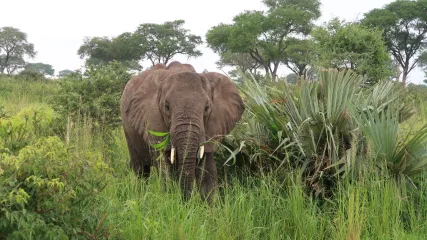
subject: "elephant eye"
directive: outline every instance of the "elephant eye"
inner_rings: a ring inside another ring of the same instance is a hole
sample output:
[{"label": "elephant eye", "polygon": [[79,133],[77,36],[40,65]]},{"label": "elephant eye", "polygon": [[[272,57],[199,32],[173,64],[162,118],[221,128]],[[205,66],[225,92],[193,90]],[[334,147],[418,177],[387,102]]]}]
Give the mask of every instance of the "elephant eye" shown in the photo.
[{"label": "elephant eye", "polygon": [[170,111],[170,108],[168,103],[166,103],[165,106],[166,111]]},{"label": "elephant eye", "polygon": [[208,112],[209,108],[208,104],[205,108],[205,112]]}]

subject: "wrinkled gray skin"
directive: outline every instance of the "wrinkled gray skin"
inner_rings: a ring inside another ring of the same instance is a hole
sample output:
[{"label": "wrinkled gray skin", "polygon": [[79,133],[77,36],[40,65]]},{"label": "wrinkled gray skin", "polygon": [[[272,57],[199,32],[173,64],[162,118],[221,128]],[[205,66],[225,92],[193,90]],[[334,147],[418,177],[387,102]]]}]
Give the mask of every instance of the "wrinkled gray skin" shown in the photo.
[{"label": "wrinkled gray skin", "polygon": [[[148,177],[150,173],[150,166],[156,165],[156,153],[151,147],[151,143],[157,143],[163,139],[153,136],[146,131],[170,132],[171,143],[166,151],[165,155],[170,156],[171,145],[176,148],[175,160],[172,165],[169,158],[165,159],[167,167],[180,176],[180,184],[186,201],[191,194],[193,182],[196,180],[203,197],[209,199],[210,194],[214,193],[217,187],[217,171],[213,156],[216,147],[211,143],[203,143],[210,140],[220,140],[222,136],[229,134],[241,117],[244,110],[244,106],[236,87],[227,76],[217,73],[197,73],[191,65],[172,62],[167,66],[159,64],[131,79],[127,84],[123,92],[121,100],[121,115],[130,156],[130,164],[137,175]],[[201,143],[205,145],[205,153],[202,160],[198,162],[197,155]]]}]

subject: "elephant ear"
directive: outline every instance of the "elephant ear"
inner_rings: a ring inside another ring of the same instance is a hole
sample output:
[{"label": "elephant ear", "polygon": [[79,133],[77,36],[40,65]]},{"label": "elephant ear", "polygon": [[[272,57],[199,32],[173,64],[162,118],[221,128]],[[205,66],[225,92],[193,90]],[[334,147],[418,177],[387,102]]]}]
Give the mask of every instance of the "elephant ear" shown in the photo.
[{"label": "elephant ear", "polygon": [[135,77],[135,83],[131,87],[133,91],[130,95],[130,100],[126,112],[127,119],[131,127],[138,132],[141,137],[150,144],[157,143],[163,139],[163,137],[157,137],[148,133],[148,131],[163,132],[167,132],[168,130],[161,114],[159,107],[160,89],[164,80],[170,73],[169,71],[161,69],[157,69],[155,70],[148,70]]},{"label": "elephant ear", "polygon": [[[240,120],[244,110],[244,104],[238,92],[237,88],[230,78],[220,73],[208,72],[206,73],[202,73],[201,75],[206,77],[210,81],[212,90],[212,110],[205,129],[207,135],[209,139],[218,141],[222,139],[223,136],[229,134],[233,129],[238,121]],[[207,152],[215,151],[215,147],[211,142],[205,147]]]}]

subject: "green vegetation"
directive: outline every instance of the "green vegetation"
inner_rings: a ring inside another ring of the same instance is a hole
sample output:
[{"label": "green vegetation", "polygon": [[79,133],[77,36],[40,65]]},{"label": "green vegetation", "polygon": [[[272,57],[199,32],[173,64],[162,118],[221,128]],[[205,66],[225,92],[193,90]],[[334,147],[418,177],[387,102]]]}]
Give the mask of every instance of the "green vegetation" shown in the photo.
[{"label": "green vegetation", "polygon": [[55,72],[55,71],[51,65],[42,63],[27,63],[24,69],[24,71],[31,71],[39,73],[45,76],[45,75],[54,76]]},{"label": "green vegetation", "polygon": [[127,32],[113,38],[103,37],[86,38],[84,44],[77,50],[81,58],[87,57],[86,62],[89,65],[98,65],[106,64],[112,61],[118,61],[125,65],[129,68],[135,70],[140,70],[142,67],[137,63],[141,60],[149,60],[154,65],[158,63],[167,64],[176,54],[182,54],[191,57],[195,57],[203,55],[200,51],[196,49],[202,42],[200,37],[189,33],[189,30],[183,28],[185,20],[178,20],[170,22],[166,22],[162,24],[155,24],[151,23],[141,24],[133,33]]},{"label": "green vegetation", "polygon": [[[425,89],[404,90],[390,82],[366,89],[357,87],[363,79],[351,72],[327,71],[319,74],[319,82],[302,81],[300,85],[275,84],[259,85],[256,81],[246,80],[241,90],[249,109],[239,126],[224,143],[224,147],[217,157],[229,157],[228,148],[236,158],[235,164],[231,164],[233,157],[220,170],[220,195],[215,204],[209,207],[197,194],[187,203],[182,202],[178,184],[165,179],[155,172],[147,182],[137,179],[128,165],[128,152],[121,127],[101,130],[92,127],[92,118],[84,114],[76,118],[68,139],[55,134],[57,119],[63,117],[49,105],[57,97],[63,82],[23,81],[2,78],[0,91],[4,93],[13,88],[15,94],[1,94],[0,105],[8,105],[0,125],[0,162],[1,206],[0,237],[11,239],[106,239],[162,239],[166,238],[189,239],[282,239],[287,238],[308,239],[379,238],[418,239],[427,237],[426,214],[425,156],[426,130],[410,132],[399,127],[399,121],[425,120],[416,107],[417,114],[413,116],[400,104],[402,99],[425,97]],[[96,76],[121,76],[120,64],[91,71],[87,80],[69,79],[65,81],[89,81]],[[111,78],[107,85],[121,84],[120,78]],[[37,96],[41,88],[46,90],[44,99]],[[346,146],[341,144],[348,137],[351,144]],[[356,107],[349,109],[344,106],[351,103]],[[396,112],[407,117],[396,118]],[[409,136],[403,143],[400,136]],[[225,162],[219,160],[218,165],[223,166]]]},{"label": "green vegetation", "polygon": [[32,58],[36,56],[36,52],[33,44],[27,42],[27,38],[28,38],[27,34],[14,27],[1,27],[0,30],[0,74],[7,72],[8,74],[12,74],[25,65],[24,56],[28,56]]},{"label": "green vegetation", "polygon": [[337,19],[332,19],[326,26],[316,28],[313,32],[313,37],[317,44],[319,54],[318,65],[338,69],[351,69],[365,76],[371,84],[389,78],[393,75],[393,67],[389,55],[383,42],[381,32],[363,26],[358,23],[345,23],[341,22]]},{"label": "green vegetation", "polygon": [[[242,53],[249,54],[252,59],[262,67],[265,72],[271,79],[275,80],[280,65],[287,55],[287,48],[299,40],[292,36],[299,34],[305,36],[309,34],[313,26],[313,22],[320,17],[320,12],[319,7],[321,3],[317,0],[306,0],[302,1],[288,0],[264,0],[263,2],[269,11],[246,11],[238,15],[233,18],[233,24],[219,24],[208,31],[206,35],[206,40],[209,46],[217,53],[222,55],[229,51],[234,54]],[[289,58],[285,61],[289,62],[293,58]]]},{"label": "green vegetation", "polygon": [[395,1],[389,4],[380,9],[374,9],[364,15],[366,17],[362,20],[362,24],[366,25],[373,28],[378,28],[382,30],[384,39],[389,52],[393,55],[394,59],[402,69],[402,82],[405,84],[409,73],[417,66],[419,60],[417,56],[427,45],[426,41],[427,35],[427,17],[426,13],[427,5],[427,1],[423,0],[407,1]]},{"label": "green vegetation", "polygon": [[[153,64],[170,62],[175,55],[198,57],[203,53],[196,49],[203,41],[184,27],[184,20],[167,21],[162,24],[142,23],[132,32],[126,32],[114,37],[93,37],[85,39],[77,54],[86,60],[86,70],[60,70],[56,79],[53,66],[43,63],[28,63],[23,58],[36,56],[35,46],[27,41],[27,35],[18,28],[0,27],[0,239],[427,239],[427,89],[425,85],[399,85],[400,67],[403,72],[402,83],[416,66],[427,72],[427,25],[425,0],[397,1],[371,11],[359,22],[344,22],[334,19],[322,26],[315,26],[313,22],[321,16],[319,0],[263,0],[266,11],[244,11],[233,18],[231,24],[217,24],[206,33],[206,42],[219,56],[218,67],[233,67],[229,74],[237,83],[246,107],[243,118],[229,136],[224,139],[215,155],[219,174],[219,194],[211,205],[202,201],[196,190],[189,201],[183,202],[179,185],[155,170],[148,180],[138,179],[130,167],[128,149],[121,124],[119,107],[122,90],[131,76],[130,71],[142,70],[141,61],[148,60]],[[169,134],[152,132],[166,139],[152,146],[161,150],[169,141]],[[283,79],[277,76],[279,67],[285,67],[294,72]]]},{"label": "green vegetation", "polygon": [[97,69],[93,66],[89,66],[87,70],[82,74],[76,73],[69,74],[62,80],[58,82],[59,90],[53,98],[51,103],[54,109],[61,115],[61,119],[69,122],[66,124],[71,124],[78,118],[88,117],[93,121],[94,127],[104,128],[121,125],[120,112],[120,101],[121,93],[131,76],[120,62],[114,62],[98,67]]}]

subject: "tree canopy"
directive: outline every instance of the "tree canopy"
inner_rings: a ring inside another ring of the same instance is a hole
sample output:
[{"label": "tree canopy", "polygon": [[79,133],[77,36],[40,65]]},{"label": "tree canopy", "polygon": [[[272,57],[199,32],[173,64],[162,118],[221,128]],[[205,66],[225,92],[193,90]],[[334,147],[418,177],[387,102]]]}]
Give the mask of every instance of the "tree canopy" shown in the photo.
[{"label": "tree canopy", "polygon": [[183,20],[174,20],[176,21],[166,22],[162,24],[155,24],[151,23],[141,24],[134,33],[134,37],[141,47],[143,54],[142,58],[146,58],[154,65],[158,63],[167,64],[175,55],[180,54],[190,57],[197,57],[202,55],[201,51],[197,50],[197,47],[203,43],[200,36],[194,35],[189,33],[189,30],[183,28],[185,21]]},{"label": "tree canopy", "polygon": [[67,76],[68,75],[75,73],[74,71],[67,69],[63,70],[62,70],[58,72],[58,77],[62,78]]},{"label": "tree canopy", "polygon": [[427,44],[426,40],[427,36],[427,1],[423,0],[411,1],[406,0],[404,1],[396,1],[386,5],[380,9],[374,9],[367,13],[362,21],[363,24],[374,28],[381,29],[388,49],[395,59],[400,65],[403,71],[402,81],[405,85],[409,73],[416,67],[419,60],[415,58]]},{"label": "tree canopy", "polygon": [[300,39],[292,38],[288,40],[289,46],[285,52],[285,56],[283,62],[289,69],[299,77],[308,77],[308,71],[312,65],[317,56],[316,51],[316,46],[314,41],[310,39]]},{"label": "tree canopy", "polygon": [[45,77],[46,75],[53,76],[55,73],[55,71],[51,64],[37,63],[27,63],[24,68],[24,69],[28,71],[32,71],[40,73],[44,75]]},{"label": "tree canopy", "polygon": [[78,49],[78,53],[82,59],[88,57],[85,62],[89,65],[93,65],[96,66],[108,64],[110,62],[117,61],[122,63],[122,64],[130,69],[137,70],[141,70],[142,66],[138,62],[141,58],[142,52],[141,48],[132,36],[132,33],[127,32],[113,38],[103,37],[84,38],[84,44]]},{"label": "tree canopy", "polygon": [[268,11],[246,11],[234,17],[232,24],[220,24],[212,28],[207,32],[206,37],[208,44],[215,52],[220,54],[229,51],[232,53],[245,53],[250,55],[265,71],[272,79],[276,78],[278,69],[285,59],[286,54],[286,50],[290,45],[293,37],[308,35],[314,25],[313,21],[320,17],[320,2],[317,0],[264,0],[263,2],[267,7]]},{"label": "tree canopy", "polygon": [[255,74],[260,66],[259,63],[254,60],[249,54],[245,53],[233,53],[229,51],[227,51],[219,54],[220,56],[220,60],[215,63],[221,68],[226,66],[239,67],[243,72],[247,72],[247,71],[252,74]]},{"label": "tree canopy", "polygon": [[33,44],[28,42],[27,38],[27,34],[14,27],[2,27],[0,30],[0,73],[7,71],[8,74],[12,74],[21,68],[24,67],[25,63],[24,57],[27,56],[33,58],[37,55]]},{"label": "tree canopy", "polygon": [[392,64],[389,53],[388,53],[380,31],[362,26],[358,23],[348,23],[342,22],[335,18],[322,27],[317,27],[312,34],[314,39],[317,44],[318,57],[318,66],[340,69],[351,69],[367,77],[368,81],[372,83],[388,78],[393,74],[392,69]]},{"label": "tree canopy", "polygon": [[137,29],[133,32],[126,32],[114,38],[100,37],[86,38],[83,45],[79,48],[78,53],[82,59],[87,56],[86,63],[90,65],[103,65],[110,62],[115,61],[121,62],[125,66],[131,69],[139,70],[143,68],[138,62],[145,60],[149,60],[154,65],[157,63],[167,64],[172,58],[178,54],[185,55],[189,57],[197,57],[203,55],[197,48],[202,42],[201,37],[189,33],[189,30],[183,28],[185,20],[177,20],[170,22],[166,22],[162,24],[158,24],[148,23],[139,25]]}]

